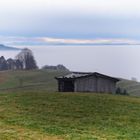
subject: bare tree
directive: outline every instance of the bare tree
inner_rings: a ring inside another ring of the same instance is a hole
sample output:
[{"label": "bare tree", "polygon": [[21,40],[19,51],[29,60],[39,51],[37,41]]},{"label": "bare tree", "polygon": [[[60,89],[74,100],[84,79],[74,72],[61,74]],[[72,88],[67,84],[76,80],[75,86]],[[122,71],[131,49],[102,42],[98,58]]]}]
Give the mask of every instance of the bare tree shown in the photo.
[{"label": "bare tree", "polygon": [[38,68],[35,60],[33,54],[31,50],[27,48],[24,48],[16,57],[16,59],[20,61],[22,64],[23,69],[27,70],[36,69]]}]

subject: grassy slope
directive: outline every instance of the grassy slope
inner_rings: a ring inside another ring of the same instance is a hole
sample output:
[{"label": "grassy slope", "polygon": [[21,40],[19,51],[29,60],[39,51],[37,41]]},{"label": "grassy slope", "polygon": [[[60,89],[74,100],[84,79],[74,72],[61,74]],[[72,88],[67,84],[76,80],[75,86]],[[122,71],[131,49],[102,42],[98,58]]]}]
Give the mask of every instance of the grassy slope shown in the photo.
[{"label": "grassy slope", "polygon": [[22,139],[32,139],[36,140],[40,139],[44,140],[48,136],[54,136],[70,140],[139,140],[140,136],[140,99],[131,97],[120,96],[106,95],[101,94],[69,93],[59,93],[33,92],[24,92],[22,93],[16,93],[8,94],[10,93],[0,94],[0,139],[6,139],[11,140],[11,138]]},{"label": "grassy slope", "polygon": [[[46,91],[57,91],[57,81],[53,78],[56,76],[58,76],[66,74],[68,72],[60,71],[52,71],[40,70],[36,70],[34,71],[8,71],[0,72],[0,91],[3,91],[4,89],[7,91],[27,91],[35,91],[39,90]],[[117,85],[123,89],[126,89],[130,96],[131,95],[136,96],[140,96],[140,83],[138,82],[133,81],[129,80],[121,80]],[[9,89],[9,88],[13,88],[14,89]]]},{"label": "grassy slope", "polygon": [[119,82],[118,82],[117,86],[123,89],[126,89],[129,94],[129,95],[136,96],[140,96],[140,82],[137,82],[129,80],[123,80]]},{"label": "grassy slope", "polygon": [[55,71],[39,70],[35,70],[33,71],[6,71],[0,72],[0,91],[6,90],[10,90],[19,91],[24,90],[22,91],[28,90],[35,91],[39,90],[46,91],[57,91],[57,82],[54,78],[55,76],[59,76],[68,73],[64,71]]},{"label": "grassy slope", "polygon": [[[75,140],[139,140],[140,136],[140,98],[127,97],[121,96],[116,96],[99,94],[71,93],[56,93],[57,88],[57,84],[54,76],[62,75],[67,72],[47,71],[41,71],[14,71],[0,72],[0,136],[0,140],[5,140],[18,139],[23,140],[28,139],[39,140],[57,140],[58,138],[62,139]],[[124,88],[131,89],[132,81],[124,81],[119,84]],[[6,91],[9,93],[3,93]]]}]

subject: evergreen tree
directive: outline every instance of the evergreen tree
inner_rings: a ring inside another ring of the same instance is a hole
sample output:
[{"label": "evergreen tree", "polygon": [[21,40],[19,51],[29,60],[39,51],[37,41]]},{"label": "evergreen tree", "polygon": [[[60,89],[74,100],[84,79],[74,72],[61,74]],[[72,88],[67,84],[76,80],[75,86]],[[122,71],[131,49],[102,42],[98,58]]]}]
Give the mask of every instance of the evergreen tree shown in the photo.
[{"label": "evergreen tree", "polygon": [[1,56],[0,59],[0,70],[7,70],[8,69],[7,62],[4,57],[5,56]]}]

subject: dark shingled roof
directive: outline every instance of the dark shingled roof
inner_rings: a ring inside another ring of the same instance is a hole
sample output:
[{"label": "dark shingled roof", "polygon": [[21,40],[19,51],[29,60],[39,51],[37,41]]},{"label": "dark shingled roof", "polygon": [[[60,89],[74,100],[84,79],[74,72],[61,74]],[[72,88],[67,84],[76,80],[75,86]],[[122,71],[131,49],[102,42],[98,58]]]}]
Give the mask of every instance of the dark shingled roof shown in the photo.
[{"label": "dark shingled roof", "polygon": [[69,74],[63,76],[55,77],[57,80],[62,79],[76,79],[80,78],[93,76],[107,78],[107,79],[111,79],[115,81],[119,81],[119,79],[117,78],[111,77],[100,73],[94,72],[86,72],[88,73],[84,72],[73,72]]}]

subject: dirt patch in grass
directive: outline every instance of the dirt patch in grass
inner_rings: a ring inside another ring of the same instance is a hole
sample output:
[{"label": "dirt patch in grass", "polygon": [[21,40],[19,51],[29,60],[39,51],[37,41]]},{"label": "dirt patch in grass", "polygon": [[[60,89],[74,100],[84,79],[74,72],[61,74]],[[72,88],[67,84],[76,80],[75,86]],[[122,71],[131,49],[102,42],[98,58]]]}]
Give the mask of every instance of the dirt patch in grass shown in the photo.
[{"label": "dirt patch in grass", "polygon": [[4,83],[5,82],[7,78],[7,74],[6,73],[0,72],[0,83]]}]

